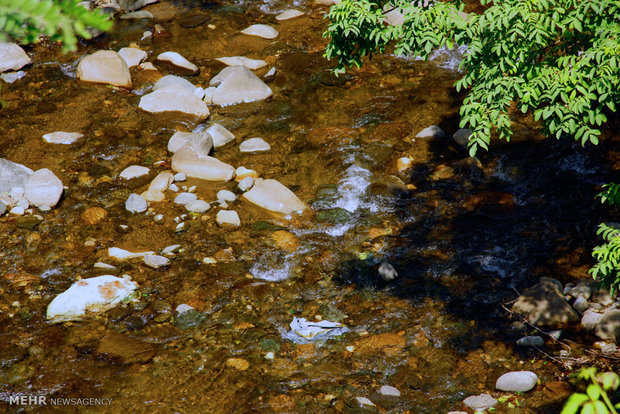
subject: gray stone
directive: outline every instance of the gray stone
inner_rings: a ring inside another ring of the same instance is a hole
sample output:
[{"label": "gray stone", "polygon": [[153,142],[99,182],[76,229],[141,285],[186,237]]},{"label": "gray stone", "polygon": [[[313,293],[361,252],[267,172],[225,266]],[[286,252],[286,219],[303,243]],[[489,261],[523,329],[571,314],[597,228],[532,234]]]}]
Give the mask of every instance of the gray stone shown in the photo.
[{"label": "gray stone", "polygon": [[384,385],[380,388],[379,392],[380,394],[388,396],[393,396],[398,397],[401,395],[400,391],[396,388],[391,386],[385,385]]},{"label": "gray stone", "polygon": [[558,291],[563,291],[563,287],[561,282],[558,280],[553,278],[547,277],[541,277],[539,280],[539,282],[548,282],[552,283],[557,287]]},{"label": "gray stone", "polygon": [[125,61],[117,52],[109,50],[101,50],[85,57],[79,62],[77,70],[77,76],[80,80],[89,82],[109,84],[111,85],[130,88],[132,84],[130,73],[127,65]]},{"label": "gray stone", "polygon": [[497,379],[495,387],[498,390],[510,392],[527,392],[536,386],[538,379],[537,375],[530,371],[515,371],[504,374]]},{"label": "gray stone", "polygon": [[218,191],[216,196],[218,200],[222,200],[224,201],[231,202],[236,200],[236,196],[232,191],[226,190],[221,190],[219,191]]},{"label": "gray stone", "polygon": [[125,203],[125,209],[133,213],[139,213],[143,212],[147,210],[147,201],[142,197],[136,193],[132,193],[128,198]]},{"label": "gray stone", "polygon": [[83,134],[75,132],[70,132],[59,131],[50,133],[43,135],[43,138],[46,142],[54,144],[63,144],[67,145],[71,144],[75,142],[84,136]]},{"label": "gray stone", "polygon": [[256,138],[251,138],[244,141],[239,145],[240,152],[249,152],[247,153],[255,152],[259,152],[268,151],[271,149],[270,145],[261,138],[255,137]]},{"label": "gray stone", "polygon": [[463,402],[466,406],[474,410],[482,409],[482,410],[490,408],[494,406],[498,401],[489,394],[484,393],[479,395],[467,397]]},{"label": "gray stone", "polygon": [[144,264],[152,268],[157,269],[168,265],[170,261],[168,258],[162,256],[156,255],[147,255],[143,257]]},{"label": "gray stone", "polygon": [[185,205],[189,203],[197,200],[197,195],[192,193],[186,192],[182,192],[177,195],[174,200],[174,203],[180,205]]},{"label": "gray stone", "polygon": [[459,145],[463,147],[467,147],[470,137],[472,134],[472,130],[470,129],[458,129],[453,135],[453,140]]},{"label": "gray stone", "polygon": [[235,136],[231,132],[221,125],[217,123],[213,123],[206,131],[211,135],[213,143],[214,148],[219,148],[224,146],[230,142],[235,141]]},{"label": "gray stone", "polygon": [[167,112],[178,112],[195,117],[200,121],[206,119],[210,114],[206,103],[192,93],[183,90],[161,89],[153,92],[142,97],[139,104],[139,108],[147,112],[157,114]]},{"label": "gray stone", "polygon": [[22,68],[22,67],[31,63],[31,60],[25,52],[21,47],[14,43],[0,43],[0,73],[10,70],[18,70]]},{"label": "gray stone", "polygon": [[147,53],[141,49],[129,47],[123,47],[118,52],[119,56],[125,61],[128,67],[138,66],[142,62],[147,59]]},{"label": "gray stone", "polygon": [[210,204],[203,200],[195,200],[185,204],[185,208],[190,212],[197,213],[202,213],[207,211],[211,208]]},{"label": "gray stone", "polygon": [[445,132],[438,126],[436,125],[432,125],[428,127],[419,132],[416,136],[416,138],[441,138],[445,136]]},{"label": "gray stone", "polygon": [[5,192],[10,192],[12,188],[17,187],[24,188],[26,182],[30,175],[33,174],[33,170],[23,165],[4,159],[0,159],[0,193]]},{"label": "gray stone", "polygon": [[608,306],[614,303],[614,299],[611,296],[608,290],[598,290],[593,293],[593,294],[590,299],[590,302],[599,304],[604,306]]},{"label": "gray stone", "polygon": [[304,13],[298,10],[293,9],[289,9],[281,13],[276,16],[276,20],[281,21],[290,19],[298,17],[304,15]]},{"label": "gray stone", "polygon": [[211,96],[213,104],[224,106],[236,104],[244,102],[251,102],[265,99],[272,95],[271,89],[250,70],[243,66],[231,66],[224,69],[210,81],[210,86],[216,87]]},{"label": "gray stone", "polygon": [[216,216],[216,222],[219,226],[224,227],[239,227],[241,223],[238,215],[236,211],[230,210],[219,210]]},{"label": "gray stone", "polygon": [[544,346],[544,341],[542,337],[538,336],[527,336],[522,338],[521,338],[517,341],[517,345],[524,347],[539,347],[539,348]]},{"label": "gray stone", "polygon": [[202,132],[177,132],[169,139],[167,147],[168,151],[175,153],[183,147],[188,146],[196,153],[205,156],[209,155],[213,146],[213,140],[211,136],[208,132],[204,131]]},{"label": "gray stone", "polygon": [[603,315],[592,310],[586,310],[583,314],[581,320],[581,325],[587,330],[594,330],[596,326],[602,317]]},{"label": "gray stone", "polygon": [[549,281],[542,281],[523,292],[523,293],[512,306],[512,311],[526,318],[531,323],[537,326],[542,326],[555,327],[570,323],[577,322],[579,318],[575,310],[571,307],[558,289],[556,284]]},{"label": "gray stone", "polygon": [[260,37],[267,39],[275,39],[278,35],[278,31],[272,27],[268,25],[262,24],[254,24],[240,32],[243,34]]},{"label": "gray stone", "polygon": [[141,11],[136,11],[125,13],[120,16],[120,19],[131,19],[135,20],[144,19],[152,19],[153,17],[152,13],[149,12],[144,10],[139,10]]},{"label": "gray stone", "polygon": [[602,339],[615,340],[620,339],[620,309],[608,309],[602,316],[602,317],[596,325],[595,330],[595,334]]},{"label": "gray stone", "polygon": [[386,281],[390,281],[398,277],[398,274],[394,267],[390,263],[386,262],[382,262],[378,268],[378,272],[382,279]]},{"label": "gray stone", "polygon": [[150,171],[149,168],[137,165],[131,165],[123,170],[120,174],[119,177],[127,180],[139,177],[144,175],[148,175],[149,171]]},{"label": "gray stone", "polygon": [[62,181],[50,170],[46,168],[43,168],[31,174],[25,184],[25,197],[31,205],[38,207],[43,206],[54,207],[58,202],[64,190]]},{"label": "gray stone", "polygon": [[188,71],[194,74],[199,73],[199,68],[177,52],[168,51],[160,54],[157,56],[157,60],[167,62],[175,66]]},{"label": "gray stone", "polygon": [[7,207],[4,202],[0,201],[0,217],[4,215],[7,211]]},{"label": "gray stone", "polygon": [[568,294],[574,298],[578,298],[581,297],[587,300],[591,297],[595,283],[594,281],[581,281],[574,287],[570,290]]},{"label": "gray stone", "polygon": [[577,297],[573,303],[573,308],[580,313],[583,313],[589,307],[589,303],[588,300],[581,296]]}]

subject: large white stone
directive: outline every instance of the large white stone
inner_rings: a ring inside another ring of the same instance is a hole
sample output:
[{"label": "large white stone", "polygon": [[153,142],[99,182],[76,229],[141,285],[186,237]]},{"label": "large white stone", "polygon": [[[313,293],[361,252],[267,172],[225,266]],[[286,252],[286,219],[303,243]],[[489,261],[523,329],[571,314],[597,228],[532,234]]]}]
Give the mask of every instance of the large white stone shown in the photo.
[{"label": "large white stone", "polygon": [[235,169],[230,165],[222,162],[213,157],[200,155],[188,147],[183,147],[173,155],[171,164],[173,171],[182,172],[191,177],[214,181],[230,181],[234,176]]},{"label": "large white stone", "polygon": [[190,212],[197,213],[202,213],[207,211],[211,208],[210,204],[203,200],[195,200],[185,204],[185,208]]},{"label": "large white stone", "polygon": [[10,70],[18,70],[27,64],[31,63],[31,60],[22,48],[16,44],[12,43],[0,43],[0,73]]},{"label": "large white stone", "polygon": [[529,371],[515,371],[504,374],[497,379],[495,388],[498,390],[510,392],[526,392],[534,388],[537,383],[538,379],[537,375],[533,372]]},{"label": "large white stone", "polygon": [[160,54],[157,56],[157,60],[162,61],[168,62],[179,68],[189,71],[195,74],[199,71],[199,68],[177,52],[168,51]]},{"label": "large white stone", "polygon": [[25,183],[25,196],[29,203],[38,207],[44,206],[53,207],[57,204],[64,190],[62,181],[57,177],[55,176],[53,172],[46,168],[35,171]]},{"label": "large white stone", "polygon": [[166,171],[158,174],[153,180],[150,184],[148,190],[153,191],[163,191],[167,190],[169,186],[174,182],[174,175],[170,172]]},{"label": "large white stone", "polygon": [[43,138],[46,142],[56,144],[67,144],[65,145],[71,144],[75,142],[84,136],[83,134],[75,132],[68,132],[59,131],[50,133],[43,135]]},{"label": "large white stone", "polygon": [[216,60],[221,62],[229,66],[243,66],[249,69],[253,70],[260,69],[268,64],[263,60],[253,59],[241,56],[235,56],[233,57],[226,57],[216,58]]},{"label": "large white stone", "polygon": [[242,195],[248,201],[271,212],[285,215],[289,215],[293,213],[300,212],[307,209],[307,205],[302,201],[290,190],[285,186],[276,180],[270,179],[265,180],[257,179],[252,189]]},{"label": "large white stone", "polygon": [[12,188],[17,187],[24,188],[26,182],[32,173],[34,171],[24,165],[0,158],[0,193],[6,192],[10,192]]},{"label": "large white stone", "polygon": [[153,91],[159,90],[170,89],[178,91],[180,89],[188,91],[190,93],[194,94],[197,88],[197,87],[187,80],[181,77],[173,75],[166,75],[158,80],[153,86]]},{"label": "large white stone", "polygon": [[236,211],[230,210],[219,210],[216,216],[216,222],[219,226],[224,227],[240,227],[240,220],[238,215]]},{"label": "large white stone", "polygon": [[123,249],[116,247],[109,247],[108,250],[108,256],[120,260],[124,260],[142,257],[149,255],[153,255],[154,253],[153,251],[139,252],[133,252]]},{"label": "large white stone", "polygon": [[224,69],[210,81],[210,85],[216,87],[211,96],[213,104],[223,106],[246,102],[251,102],[265,99],[272,95],[271,89],[250,70],[243,66],[231,66]]},{"label": "large white stone", "polygon": [[244,152],[248,153],[257,152],[269,151],[271,148],[269,144],[261,138],[255,137],[256,138],[251,138],[244,141],[240,144],[239,148],[240,152]]},{"label": "large white stone", "polygon": [[117,52],[109,50],[102,50],[86,56],[79,62],[77,70],[77,76],[80,80],[89,82],[109,84],[122,87],[131,87],[132,83],[130,73],[126,62]]},{"label": "large white stone", "polygon": [[142,196],[135,193],[131,193],[128,197],[125,203],[125,207],[127,211],[134,213],[141,213],[147,210],[148,207],[147,202]]},{"label": "large white stone", "polygon": [[131,179],[146,175],[149,173],[149,168],[143,166],[135,165],[131,165],[123,170],[120,174],[120,178],[128,180]]},{"label": "large white stone", "polygon": [[290,19],[304,15],[304,13],[298,10],[293,9],[289,9],[281,13],[276,16],[276,20],[281,21]]},{"label": "large white stone", "polygon": [[147,53],[141,49],[129,47],[123,47],[118,52],[119,56],[125,61],[128,67],[136,66],[143,62],[147,57]]},{"label": "large white stone", "polygon": [[254,24],[240,32],[244,34],[260,37],[267,39],[275,39],[278,35],[278,31],[274,28],[268,25],[262,24]]},{"label": "large white stone", "polygon": [[206,131],[211,135],[213,143],[214,148],[219,148],[224,146],[230,142],[235,141],[235,136],[227,129],[218,123],[213,123]]},{"label": "large white stone", "polygon": [[98,313],[107,311],[132,294],[137,287],[137,283],[131,281],[128,277],[120,278],[110,275],[105,275],[87,279],[83,279],[74,283],[69,289],[59,295],[48,305],[47,312],[47,319],[54,323],[81,319],[89,313]]},{"label": "large white stone", "polygon": [[202,132],[177,132],[169,139],[167,147],[168,151],[174,153],[186,146],[188,146],[197,153],[205,156],[209,154],[213,146],[213,140],[211,136],[208,132],[204,131]]},{"label": "large white stone", "polygon": [[187,91],[179,90],[164,89],[155,91],[142,97],[140,101],[139,107],[145,111],[152,113],[175,112],[180,112],[185,114],[194,116],[201,121],[205,119],[209,116],[209,111],[206,104],[192,93],[187,93]]}]

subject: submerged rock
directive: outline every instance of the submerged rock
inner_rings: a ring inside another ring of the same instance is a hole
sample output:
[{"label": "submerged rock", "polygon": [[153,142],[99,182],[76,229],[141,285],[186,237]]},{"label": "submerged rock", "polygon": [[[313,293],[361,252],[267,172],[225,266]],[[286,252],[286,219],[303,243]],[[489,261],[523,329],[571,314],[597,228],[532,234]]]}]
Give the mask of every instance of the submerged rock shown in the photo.
[{"label": "submerged rock", "polygon": [[212,138],[214,148],[219,148],[224,146],[230,142],[235,140],[235,136],[227,129],[218,123],[213,123],[206,131]]},{"label": "submerged rock", "polygon": [[497,379],[495,387],[498,390],[510,392],[527,392],[536,386],[538,379],[537,375],[530,371],[515,371],[504,374]]},{"label": "submerged rock", "polygon": [[256,138],[251,138],[244,141],[239,145],[240,152],[259,152],[268,151],[271,149],[270,145],[261,138],[255,137]]},{"label": "submerged rock", "polygon": [[83,134],[75,132],[70,132],[58,131],[56,132],[50,133],[43,135],[43,138],[46,142],[56,144],[63,144],[67,145],[75,142],[84,136]]},{"label": "submerged rock", "polygon": [[175,153],[183,147],[188,146],[196,153],[203,156],[209,155],[213,146],[213,140],[211,136],[208,132],[204,131],[205,132],[177,132],[169,139],[167,147],[168,151]]},{"label": "submerged rock", "polygon": [[213,157],[200,155],[185,146],[173,154],[171,166],[173,170],[177,172],[182,172],[188,176],[213,181],[230,181],[234,176],[235,169],[231,165],[224,163]]},{"label": "submerged rock", "polygon": [[303,211],[307,209],[307,205],[296,196],[293,192],[276,180],[270,179],[265,180],[257,179],[252,189],[243,194],[243,198],[252,203],[269,211],[280,214],[287,215]]},{"label": "submerged rock", "polygon": [[199,68],[177,52],[168,51],[160,54],[157,56],[157,60],[160,61],[167,62],[177,67],[187,71],[191,73],[191,74],[195,74],[199,72]]},{"label": "submerged rock", "polygon": [[37,171],[30,175],[25,184],[25,196],[30,204],[39,207],[54,207],[58,202],[64,190],[63,183],[53,172],[46,168]]},{"label": "submerged rock", "polygon": [[121,301],[131,295],[133,291],[137,288],[137,284],[128,277],[120,278],[110,275],[105,275],[88,279],[83,279],[74,283],[69,289],[58,296],[50,303],[47,309],[47,319],[54,323],[80,319],[89,313],[97,313],[104,312],[114,307]]},{"label": "submerged rock", "polygon": [[139,108],[149,113],[180,112],[184,114],[194,116],[201,121],[207,118],[210,114],[207,105],[202,100],[192,93],[182,90],[160,89],[142,97],[139,104]]},{"label": "submerged rock", "polygon": [[141,213],[147,210],[147,202],[142,196],[135,193],[132,193],[127,199],[125,203],[125,207],[127,211],[134,213]]},{"label": "submerged rock", "polygon": [[276,38],[279,34],[277,30],[272,27],[268,25],[262,24],[254,24],[240,32],[247,35],[255,36],[267,39],[272,39]]},{"label": "submerged rock", "polygon": [[181,77],[173,75],[166,75],[158,80],[153,86],[153,91],[161,90],[165,90],[167,89],[176,91],[183,90],[188,92],[194,95],[197,87],[187,80]]},{"label": "submerged rock", "polygon": [[170,261],[169,259],[163,256],[155,255],[144,255],[143,260],[144,264],[152,268],[157,269],[168,265]]},{"label": "submerged rock", "polygon": [[130,88],[132,84],[130,73],[127,65],[125,61],[117,52],[109,50],[101,50],[85,57],[79,62],[77,70],[77,76],[80,80],[89,82],[109,84],[111,85]]},{"label": "submerged rock", "polygon": [[259,69],[267,65],[267,64],[264,60],[254,59],[249,58],[241,56],[234,56],[232,57],[225,57],[214,59],[229,66],[243,66],[249,69],[254,70]]},{"label": "submerged rock", "polygon": [[272,90],[249,69],[243,66],[231,66],[224,69],[210,81],[210,85],[217,88],[212,91],[211,98],[213,104],[224,106],[247,102],[251,102],[265,99],[272,95]]},{"label": "submerged rock", "polygon": [[298,17],[304,15],[304,13],[298,10],[293,9],[289,9],[281,13],[276,16],[276,20],[281,21],[290,19]]},{"label": "submerged rock", "polygon": [[578,315],[575,311],[568,303],[558,288],[554,283],[547,281],[542,281],[537,284],[524,291],[523,293],[512,306],[512,311],[524,317],[532,324],[538,326],[555,327],[579,321]]},{"label": "submerged rock", "polygon": [[0,73],[10,70],[18,70],[22,68],[22,67],[31,63],[31,59],[29,57],[21,47],[14,43],[0,43]]},{"label": "submerged rock", "polygon": [[498,400],[494,398],[489,394],[484,393],[479,395],[467,397],[463,402],[466,406],[474,410],[485,410],[490,408],[497,404]]}]

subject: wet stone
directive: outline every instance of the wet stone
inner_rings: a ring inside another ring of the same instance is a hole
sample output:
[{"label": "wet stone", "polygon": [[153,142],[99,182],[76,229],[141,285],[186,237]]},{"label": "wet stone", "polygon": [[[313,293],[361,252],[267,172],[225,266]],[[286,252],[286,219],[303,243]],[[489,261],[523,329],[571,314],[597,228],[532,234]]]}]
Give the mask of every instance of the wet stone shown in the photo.
[{"label": "wet stone", "polygon": [[124,59],[116,52],[109,50],[101,50],[85,57],[78,63],[77,76],[80,80],[95,83],[101,83],[130,88],[132,84],[130,73],[127,65]]},{"label": "wet stone", "polygon": [[163,256],[155,255],[146,255],[143,259],[144,263],[148,266],[155,269],[158,269],[165,266],[169,265],[170,261],[169,259]]},{"label": "wet stone", "polygon": [[210,134],[212,138],[214,148],[219,148],[224,146],[230,142],[235,141],[235,136],[227,129],[218,123],[214,123],[205,131]]},{"label": "wet stone", "polygon": [[182,192],[177,195],[174,200],[174,203],[178,205],[186,205],[189,203],[197,200],[197,195],[192,193],[186,192]]},{"label": "wet stone", "polygon": [[172,52],[168,51],[170,52],[165,52],[158,55],[157,58],[158,61],[167,62],[177,67],[190,73],[191,74],[195,74],[199,72],[199,68],[177,52]]},{"label": "wet stone", "polygon": [[255,137],[257,138],[251,138],[244,141],[239,145],[240,152],[249,152],[247,153],[269,151],[271,148],[271,146],[261,138]]},{"label": "wet stone", "polygon": [[345,224],[349,222],[353,219],[353,215],[348,210],[341,208],[337,207],[332,209],[324,210],[320,211],[316,213],[316,219],[323,222],[327,222],[331,224]]},{"label": "wet stone", "polygon": [[398,397],[401,395],[400,391],[396,388],[391,386],[385,385],[384,385],[380,388],[379,393],[383,395],[390,396]]},{"label": "wet stone", "polygon": [[525,290],[512,307],[512,311],[525,317],[531,323],[538,326],[549,326],[554,327],[578,321],[578,316],[574,309],[567,302],[556,285],[548,281],[542,281],[532,287]]},{"label": "wet stone", "polygon": [[209,318],[206,314],[200,312],[194,309],[190,309],[177,315],[174,320],[174,325],[181,329],[187,329],[197,327],[207,322]]},{"label": "wet stone", "polygon": [[119,177],[123,179],[128,180],[149,174],[149,168],[137,165],[131,165],[123,170],[120,174]]},{"label": "wet stone", "polygon": [[31,63],[31,60],[25,52],[21,47],[14,43],[0,43],[0,73],[10,70],[18,70],[22,68],[22,67]]},{"label": "wet stone", "polygon": [[416,138],[441,138],[445,136],[445,132],[438,126],[436,125],[432,125],[426,128],[425,128],[416,135]]},{"label": "wet stone", "polygon": [[32,230],[36,227],[43,221],[41,217],[36,215],[34,216],[25,216],[17,217],[14,222],[15,226],[19,228],[23,228],[25,229]]},{"label": "wet stone", "polygon": [[479,394],[481,395],[471,396],[466,398],[463,402],[466,406],[474,410],[485,410],[490,408],[497,404],[498,400],[494,398],[489,394]]},{"label": "wet stone", "polygon": [[7,207],[4,202],[0,201],[0,217],[4,215],[7,211]]},{"label": "wet stone", "polygon": [[453,135],[453,139],[459,146],[463,147],[467,147],[469,140],[469,139],[472,134],[472,130],[470,129],[458,129]]},{"label": "wet stone", "polygon": [[495,387],[498,390],[512,392],[527,392],[536,386],[538,379],[537,375],[530,371],[515,371],[504,374],[497,379]]},{"label": "wet stone", "polygon": [[115,362],[123,364],[132,363],[148,363],[157,353],[158,345],[145,342],[114,331],[108,331],[101,340],[95,352],[96,355],[100,357],[113,360]]},{"label": "wet stone", "polygon": [[84,136],[83,134],[75,132],[70,132],[58,131],[56,132],[50,133],[43,135],[43,138],[46,142],[54,144],[63,144],[67,145],[75,142]]},{"label": "wet stone", "polygon": [[190,212],[197,213],[202,213],[207,211],[211,208],[210,204],[203,200],[195,200],[185,204],[185,208]]},{"label": "wet stone", "polygon": [[539,347],[539,348],[544,346],[544,341],[542,337],[538,336],[527,336],[522,338],[521,338],[517,341],[517,345],[524,347]]},{"label": "wet stone", "polygon": [[588,300],[581,296],[577,297],[573,303],[573,308],[580,313],[582,313],[589,308],[589,304]]},{"label": "wet stone", "polygon": [[278,31],[272,27],[268,25],[262,24],[254,24],[240,32],[243,34],[260,37],[267,39],[275,39],[278,35]]},{"label": "wet stone", "polygon": [[147,210],[147,202],[144,198],[137,194],[133,193],[128,197],[125,203],[125,207],[127,211],[134,213],[141,213]]}]

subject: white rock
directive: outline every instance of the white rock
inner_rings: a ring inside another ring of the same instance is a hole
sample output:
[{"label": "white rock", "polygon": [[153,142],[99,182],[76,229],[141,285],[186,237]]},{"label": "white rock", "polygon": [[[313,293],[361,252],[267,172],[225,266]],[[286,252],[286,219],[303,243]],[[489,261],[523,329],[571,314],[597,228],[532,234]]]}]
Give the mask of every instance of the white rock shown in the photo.
[{"label": "white rock", "polygon": [[204,90],[205,94],[203,99],[205,103],[209,104],[213,104],[213,96],[215,93],[217,89],[216,87],[209,87]]},{"label": "white rock", "polygon": [[181,182],[186,181],[187,178],[185,174],[183,173],[178,173],[174,175],[174,178],[175,182]]},{"label": "white rock", "polygon": [[440,138],[445,136],[445,132],[438,126],[436,125],[432,125],[428,127],[419,132],[416,136],[416,138]]},{"label": "white rock", "polygon": [[176,91],[180,90],[184,90],[190,93],[194,94],[197,88],[190,82],[184,78],[178,76],[172,75],[166,75],[158,80],[153,86],[153,91],[170,89]]},{"label": "white rock", "polygon": [[95,313],[104,312],[112,308],[124,299],[131,295],[137,287],[137,284],[128,278],[120,278],[110,275],[104,275],[75,282],[69,289],[59,295],[48,305],[47,312],[47,319],[54,323],[59,322],[76,320],[80,319],[89,313]]},{"label": "white rock", "polygon": [[276,16],[276,20],[281,21],[290,19],[298,17],[304,15],[304,13],[298,10],[293,9],[289,9],[281,13]]},{"label": "white rock", "polygon": [[185,146],[176,152],[172,158],[171,166],[174,171],[185,173],[188,177],[192,177],[214,181],[230,181],[234,176],[235,169],[231,166],[220,161],[215,158],[208,156],[201,156]]},{"label": "white rock", "polygon": [[119,56],[125,61],[128,67],[138,66],[141,63],[147,58],[147,53],[141,49],[129,47],[123,47],[118,52]]},{"label": "white rock", "polygon": [[471,396],[467,397],[463,402],[465,405],[474,410],[485,410],[492,407],[499,402],[489,394],[479,394],[481,395]]},{"label": "white rock", "polygon": [[89,82],[109,84],[117,86],[130,88],[132,84],[131,78],[128,67],[124,60],[117,52],[109,50],[101,50],[85,57],[79,62],[77,70],[77,76],[80,80]]},{"label": "white rock", "polygon": [[1,79],[5,82],[11,84],[15,82],[20,79],[24,78],[27,74],[23,71],[18,71],[16,72],[9,72],[1,74],[0,75],[0,79]]},{"label": "white rock", "polygon": [[144,10],[140,10],[138,11],[134,11],[122,14],[119,19],[152,19],[153,17],[152,13],[148,11]]},{"label": "white rock", "polygon": [[243,166],[241,166],[237,168],[235,172],[237,181],[240,181],[247,177],[258,178],[258,174],[255,170],[249,169]]},{"label": "white rock", "polygon": [[25,183],[25,196],[31,205],[38,206],[45,206],[54,207],[58,202],[64,190],[62,181],[55,176],[53,172],[46,168],[35,171]]},{"label": "white rock", "polygon": [[216,196],[218,200],[224,200],[222,201],[232,202],[236,200],[236,196],[232,191],[226,190],[221,190],[219,191],[218,191]]},{"label": "white rock", "polygon": [[463,147],[467,147],[472,131],[471,129],[459,129],[453,134],[453,138],[455,142],[459,145]]},{"label": "white rock", "polygon": [[198,154],[205,156],[209,155],[213,146],[213,140],[211,136],[206,130],[202,132],[175,132],[170,139],[167,146],[168,151],[175,153],[180,149],[186,146],[189,146]]},{"label": "white rock", "polygon": [[180,189],[177,185],[173,183],[174,184],[172,184],[168,187],[168,191],[169,190],[173,192],[178,192]]},{"label": "white rock", "polygon": [[170,261],[168,258],[162,256],[156,255],[147,255],[143,257],[143,262],[148,266],[152,268],[157,269],[168,265]]},{"label": "white rock", "polygon": [[176,245],[172,245],[168,246],[162,250],[161,254],[164,255],[174,254],[175,253],[180,250],[181,246],[180,244],[174,244]]},{"label": "white rock", "polygon": [[229,66],[243,66],[249,69],[253,70],[260,69],[268,64],[264,60],[254,59],[249,58],[241,56],[235,56],[233,57],[223,57],[214,59]]},{"label": "white rock", "polygon": [[201,121],[205,119],[209,116],[209,111],[206,104],[192,93],[181,90],[164,89],[155,91],[142,97],[139,104],[139,108],[147,112],[153,113],[172,112],[180,112],[189,115],[193,115]]},{"label": "white rock", "polygon": [[179,304],[175,310],[176,311],[178,315],[185,313],[192,310],[195,310],[195,308],[189,305],[185,304]]},{"label": "white rock", "polygon": [[238,184],[238,188],[242,191],[246,191],[250,189],[254,184],[254,178],[250,176],[247,176],[241,180]]},{"label": "white rock", "polygon": [[298,198],[293,192],[276,180],[270,179],[265,180],[257,179],[252,189],[242,195],[248,201],[269,211],[287,216],[293,213],[300,212],[307,209],[307,205]]},{"label": "white rock", "polygon": [[143,212],[147,210],[147,201],[141,196],[135,193],[131,193],[125,203],[125,209],[133,213],[139,213]]},{"label": "white rock", "polygon": [[108,247],[108,253],[109,257],[115,258],[119,260],[124,260],[142,257],[149,255],[153,255],[155,253],[151,251],[141,252],[132,252],[116,247]]},{"label": "white rock", "polygon": [[[246,102],[251,102],[265,99],[272,95],[271,89],[250,70],[243,66],[231,66],[224,69],[210,81],[210,85],[217,87],[212,93],[211,99],[214,104],[224,106]],[[205,91],[208,95],[209,90]]]},{"label": "white rock", "polygon": [[158,174],[153,180],[150,184],[148,189],[152,191],[164,191],[173,183],[174,177],[171,172],[166,171]]},{"label": "white rock", "polygon": [[56,144],[67,144],[65,145],[71,144],[75,142],[84,136],[83,134],[75,132],[68,132],[59,131],[50,133],[43,135],[43,138],[46,142]]},{"label": "white rock", "polygon": [[536,386],[538,379],[537,375],[533,372],[529,371],[515,371],[504,374],[497,379],[495,387],[498,390],[512,392],[518,391],[521,392],[527,392]]},{"label": "white rock", "polygon": [[594,330],[602,318],[604,314],[598,313],[591,309],[587,309],[583,314],[581,320],[581,325],[587,330]]},{"label": "white rock", "polygon": [[386,385],[384,385],[380,388],[379,392],[380,394],[388,396],[395,396],[397,397],[401,395],[400,391],[394,387]]},{"label": "white rock", "polygon": [[189,203],[197,200],[197,195],[192,193],[186,192],[182,192],[177,195],[174,200],[174,203],[178,205],[186,205]]},{"label": "white rock", "polygon": [[205,95],[205,90],[201,87],[196,87],[196,88],[193,93],[194,93],[194,95],[200,99],[204,99],[203,98]]},{"label": "white rock", "polygon": [[16,206],[10,209],[9,213],[14,215],[21,216],[25,214],[25,210],[23,207],[19,206]]},{"label": "white rock", "polygon": [[104,262],[97,262],[92,266],[95,268],[100,269],[111,270],[115,270],[116,268],[116,266],[111,265]]},{"label": "white rock", "polygon": [[273,39],[277,37],[278,33],[276,29],[268,25],[262,24],[254,24],[240,32],[243,34],[255,36],[267,39]]},{"label": "white rock", "polygon": [[0,217],[4,215],[7,211],[7,207],[5,203],[1,201],[0,202]]},{"label": "white rock", "polygon": [[120,174],[120,178],[128,180],[131,179],[139,177],[144,175],[148,175],[150,170],[146,167],[137,165],[131,165],[123,170]]},{"label": "white rock", "polygon": [[33,174],[33,170],[23,165],[4,159],[0,159],[0,193],[6,192],[10,192],[12,188],[17,187],[23,188],[30,175]]},{"label": "white rock", "polygon": [[276,68],[274,67],[272,67],[264,76],[265,79],[270,79],[274,77],[275,77],[276,72]]},{"label": "white rock", "polygon": [[160,54],[157,56],[157,60],[162,61],[168,62],[178,67],[189,71],[193,73],[193,74],[198,73],[199,69],[197,66],[189,61],[184,57],[178,53],[169,51]]},{"label": "white rock", "polygon": [[271,149],[270,145],[261,138],[255,137],[256,138],[251,138],[244,141],[240,144],[239,148],[240,152],[257,152],[268,151]]},{"label": "white rock", "polygon": [[237,212],[232,210],[219,210],[216,216],[216,222],[219,226],[224,227],[239,227],[241,223],[239,218]]},{"label": "white rock", "polygon": [[143,62],[145,63],[141,63],[138,67],[139,70],[146,71],[155,71],[159,72],[151,62]]},{"label": "white rock", "polygon": [[140,198],[141,197],[148,202],[161,202],[165,200],[165,195],[162,191],[149,189],[140,194]]},{"label": "white rock", "polygon": [[302,342],[307,342],[307,340],[312,340],[327,339],[327,338],[339,335],[347,331],[347,329],[343,324],[326,320],[320,321],[309,321],[304,318],[300,318],[294,317],[292,322],[290,324],[291,331],[287,337],[297,343]]},{"label": "white rock", "polygon": [[31,63],[31,60],[22,48],[16,44],[12,43],[0,43],[0,73],[10,70],[18,70],[22,68],[22,67]]},{"label": "white rock", "polygon": [[202,213],[207,211],[211,208],[210,204],[203,200],[195,200],[185,204],[185,208],[190,212],[197,213]]},{"label": "white rock", "polygon": [[375,405],[372,401],[365,397],[354,397],[361,406],[375,406]]},{"label": "white rock", "polygon": [[205,131],[209,133],[212,138],[214,148],[219,148],[224,146],[230,142],[235,140],[235,136],[227,129],[218,123],[214,123]]}]

